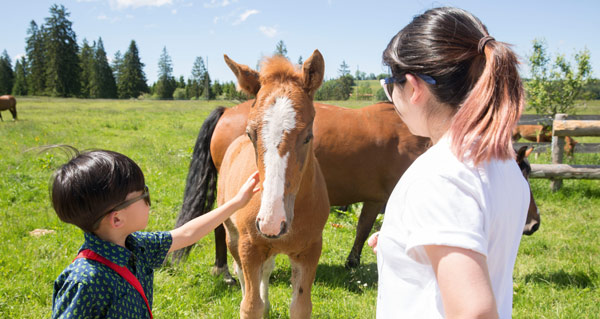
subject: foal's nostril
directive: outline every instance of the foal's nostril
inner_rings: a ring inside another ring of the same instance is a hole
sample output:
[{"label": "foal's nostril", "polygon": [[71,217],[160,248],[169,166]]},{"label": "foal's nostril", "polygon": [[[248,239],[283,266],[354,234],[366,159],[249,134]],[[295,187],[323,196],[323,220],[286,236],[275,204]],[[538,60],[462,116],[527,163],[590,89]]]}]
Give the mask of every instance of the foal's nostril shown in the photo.
[{"label": "foal's nostril", "polygon": [[280,232],[278,236],[284,235],[287,231],[287,223],[284,221],[282,221],[281,224]]}]

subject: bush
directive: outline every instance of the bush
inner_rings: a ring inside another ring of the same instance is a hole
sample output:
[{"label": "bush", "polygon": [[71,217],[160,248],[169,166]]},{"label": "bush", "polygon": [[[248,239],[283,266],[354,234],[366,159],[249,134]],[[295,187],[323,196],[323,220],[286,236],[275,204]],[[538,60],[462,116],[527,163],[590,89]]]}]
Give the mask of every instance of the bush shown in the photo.
[{"label": "bush", "polygon": [[173,93],[173,99],[178,100],[182,100],[187,99],[186,92],[187,91],[183,88],[176,88],[174,92]]}]

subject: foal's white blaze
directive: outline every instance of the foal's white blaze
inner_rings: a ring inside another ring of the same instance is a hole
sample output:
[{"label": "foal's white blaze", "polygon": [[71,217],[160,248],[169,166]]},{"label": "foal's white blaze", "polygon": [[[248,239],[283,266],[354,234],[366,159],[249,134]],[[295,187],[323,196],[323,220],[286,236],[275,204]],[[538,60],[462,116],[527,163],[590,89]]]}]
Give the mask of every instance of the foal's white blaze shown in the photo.
[{"label": "foal's white blaze", "polygon": [[286,97],[280,97],[275,99],[275,103],[265,110],[263,121],[262,134],[263,143],[266,151],[264,156],[265,172],[265,179],[263,183],[263,192],[261,200],[261,206],[257,217],[260,219],[259,226],[262,233],[269,236],[275,236],[279,234],[281,229],[281,223],[286,220],[284,205],[284,190],[286,169],[288,164],[289,151],[284,156],[280,156],[278,148],[282,141],[284,134],[288,133],[295,128],[296,122],[296,113],[293,107],[292,101]]}]

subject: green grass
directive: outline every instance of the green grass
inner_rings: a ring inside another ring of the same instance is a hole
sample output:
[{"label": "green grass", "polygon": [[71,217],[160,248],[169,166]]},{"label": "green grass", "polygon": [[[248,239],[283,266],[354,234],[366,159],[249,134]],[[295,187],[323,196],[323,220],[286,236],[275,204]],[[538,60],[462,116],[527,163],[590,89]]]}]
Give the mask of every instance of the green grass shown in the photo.
[{"label": "green grass", "polygon": [[[68,159],[59,152],[38,152],[26,150],[42,145],[65,143],[81,149],[104,148],[124,153],[137,162],[144,172],[152,193],[153,205],[147,231],[171,229],[181,204],[190,157],[198,131],[205,117],[217,105],[232,106],[232,102],[179,101],[93,100],[37,98],[18,98],[19,120],[0,122],[0,257],[0,318],[50,318],[53,281],[72,260],[82,242],[82,232],[72,225],[63,224],[55,215],[48,200],[48,185],[53,170]],[[548,180],[533,180],[531,184],[542,215],[542,228],[532,236],[523,238],[515,271],[514,318],[596,318],[600,310],[599,286],[600,182],[567,180],[559,192],[551,194]],[[355,213],[341,214],[332,212],[324,230],[324,246],[313,290],[313,318],[374,318],[377,292],[376,261],[374,255],[365,248],[361,267],[349,272],[343,267],[346,256],[352,244],[357,217]],[[154,312],[156,318],[238,318],[241,293],[238,287],[229,287],[208,273],[215,257],[213,239],[211,234],[199,242],[186,263],[159,269],[155,277]],[[271,318],[289,318],[288,307],[290,301],[289,264],[286,256],[279,256],[271,281]],[[599,154],[575,154],[576,163],[599,164]],[[337,101],[327,103],[353,107],[368,105],[373,102]],[[51,234],[34,238],[28,233],[37,228],[54,230]],[[542,154],[535,162],[549,162],[548,154]]]}]

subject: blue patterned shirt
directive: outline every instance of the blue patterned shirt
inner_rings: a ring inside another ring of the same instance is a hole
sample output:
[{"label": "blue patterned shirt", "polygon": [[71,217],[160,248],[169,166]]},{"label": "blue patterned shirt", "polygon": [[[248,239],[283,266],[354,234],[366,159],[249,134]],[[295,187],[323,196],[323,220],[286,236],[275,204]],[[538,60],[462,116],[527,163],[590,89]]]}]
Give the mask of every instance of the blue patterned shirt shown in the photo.
[{"label": "blue patterned shirt", "polygon": [[[145,302],[140,294],[133,286],[117,273],[107,266],[96,261],[83,258],[79,258],[69,265],[58,277],[54,283],[53,304],[52,318],[136,318],[144,319],[149,318],[148,310]],[[170,232],[137,232],[128,236],[126,240],[126,248],[100,239],[95,234],[85,233],[85,242],[80,250],[90,249],[116,264],[120,266],[125,266],[134,274],[141,284],[151,307],[153,298],[153,281],[154,269],[160,267],[173,242]]]}]

